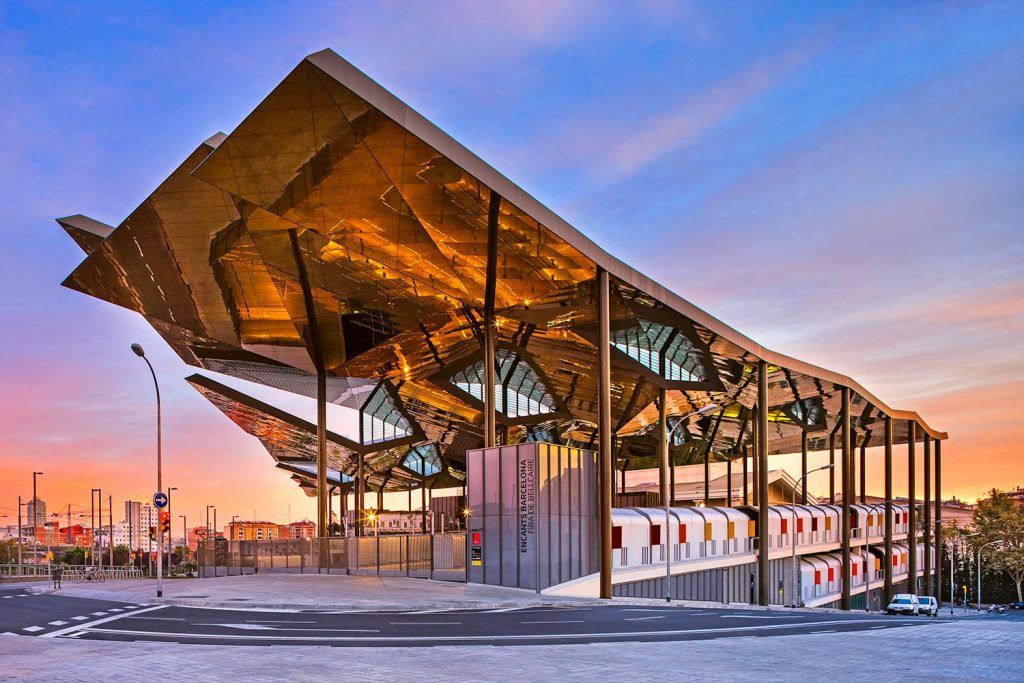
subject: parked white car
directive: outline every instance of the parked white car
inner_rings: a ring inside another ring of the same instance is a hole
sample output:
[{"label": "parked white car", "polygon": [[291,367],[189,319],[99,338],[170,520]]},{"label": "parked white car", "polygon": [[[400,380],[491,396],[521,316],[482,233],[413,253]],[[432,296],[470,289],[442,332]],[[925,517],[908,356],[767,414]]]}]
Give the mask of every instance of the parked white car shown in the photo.
[{"label": "parked white car", "polygon": [[917,596],[913,594],[896,594],[886,608],[887,614],[894,614],[917,615],[919,612],[919,600]]},{"label": "parked white car", "polygon": [[925,596],[918,596],[919,609],[917,614],[922,614],[927,616],[938,617],[939,606],[935,597]]}]

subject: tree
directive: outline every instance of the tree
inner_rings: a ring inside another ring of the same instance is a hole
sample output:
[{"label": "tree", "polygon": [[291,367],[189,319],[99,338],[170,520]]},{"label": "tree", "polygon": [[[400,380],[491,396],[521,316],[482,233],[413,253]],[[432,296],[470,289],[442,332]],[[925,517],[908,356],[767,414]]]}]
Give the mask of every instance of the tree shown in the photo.
[{"label": "tree", "polygon": [[973,518],[974,526],[978,534],[977,542],[979,546],[984,543],[999,541],[1002,544],[989,546],[985,551],[985,556],[991,569],[1006,572],[1014,582],[1018,601],[1023,600],[1022,591],[1024,584],[1024,507],[1018,506],[1008,494],[993,489],[990,498],[979,502],[974,512]]}]

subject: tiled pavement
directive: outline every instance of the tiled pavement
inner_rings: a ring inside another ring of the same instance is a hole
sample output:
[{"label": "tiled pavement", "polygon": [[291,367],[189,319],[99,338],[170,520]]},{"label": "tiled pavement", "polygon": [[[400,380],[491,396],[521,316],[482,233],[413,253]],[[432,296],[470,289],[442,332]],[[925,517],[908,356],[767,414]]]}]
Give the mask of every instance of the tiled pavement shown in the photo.
[{"label": "tiled pavement", "polygon": [[276,646],[268,647],[191,646],[172,644],[99,642],[0,635],[0,681],[105,681],[130,678],[218,681],[244,674],[246,680],[285,680],[308,681],[344,678],[350,680],[463,680],[486,681],[523,680],[665,680],[705,676],[715,681],[869,680],[1024,680],[1019,658],[1024,650],[1024,621],[995,618],[971,619],[912,628],[837,634],[824,633],[794,636],[729,638],[708,641],[519,647],[454,647],[375,649]]}]

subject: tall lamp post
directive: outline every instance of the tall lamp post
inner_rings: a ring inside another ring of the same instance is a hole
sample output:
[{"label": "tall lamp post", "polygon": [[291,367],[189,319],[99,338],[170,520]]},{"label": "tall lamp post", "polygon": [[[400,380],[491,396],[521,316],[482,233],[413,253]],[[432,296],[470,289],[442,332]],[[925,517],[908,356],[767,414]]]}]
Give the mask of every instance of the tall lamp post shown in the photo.
[{"label": "tall lamp post", "polygon": [[[134,353],[145,361],[152,375],[156,392],[157,418],[157,492],[162,491],[162,463],[161,440],[161,406],[159,386],[155,372],[142,347],[137,343],[132,343],[131,348]],[[162,597],[162,551],[163,545],[159,530],[159,520],[158,518],[157,565],[157,597]]]},{"label": "tall lamp post", "polygon": [[791,502],[791,525],[790,534],[792,542],[792,554],[791,558],[792,564],[792,595],[791,606],[795,608],[797,605],[798,591],[798,579],[796,553],[796,517],[795,502],[797,489],[807,485],[805,481],[809,475],[815,472],[825,470],[829,470],[834,468],[834,464],[828,464],[810,471],[800,477],[797,481],[797,485],[793,487]]},{"label": "tall lamp post", "polygon": [[978,611],[981,612],[982,600],[982,590],[981,567],[981,561],[982,551],[987,547],[993,545],[999,545],[1003,544],[1003,540],[994,540],[980,546],[977,553],[977,599]]},{"label": "tall lamp post", "polygon": [[[870,584],[870,575],[871,569],[868,565],[868,561],[870,556],[870,524],[866,524],[865,529],[865,612],[870,612],[871,599],[870,594],[871,587]],[[894,502],[896,501],[890,499],[867,506],[870,511],[877,508]],[[885,524],[888,525],[892,523],[891,518],[886,517]],[[890,558],[886,557],[886,562],[891,562]],[[869,511],[869,519],[871,514]]]},{"label": "tall lamp post", "polygon": [[171,574],[173,553],[173,534],[171,530],[172,513],[171,504],[171,493],[179,489],[176,487],[169,487],[167,491],[167,495],[168,531],[168,548],[167,571],[169,576]]},{"label": "tall lamp post", "polygon": [[[37,528],[39,513],[39,502],[37,492],[37,476],[43,475],[43,472],[34,472],[32,473],[33,481],[32,518],[33,540],[33,562],[38,565],[38,528]],[[44,519],[44,534],[45,532],[45,517]]]},{"label": "tall lamp post", "polygon": [[185,515],[178,515],[183,521],[183,535],[182,570],[184,573],[184,566],[187,562],[188,544],[187,519]]}]

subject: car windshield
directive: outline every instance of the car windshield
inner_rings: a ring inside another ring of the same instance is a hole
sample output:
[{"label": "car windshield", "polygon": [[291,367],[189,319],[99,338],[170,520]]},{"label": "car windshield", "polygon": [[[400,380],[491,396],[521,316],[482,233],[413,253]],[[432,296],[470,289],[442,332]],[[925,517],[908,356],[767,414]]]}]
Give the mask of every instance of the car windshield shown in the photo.
[{"label": "car windshield", "polygon": [[904,598],[899,598],[894,601],[897,604],[909,604],[911,603],[910,599]]}]

